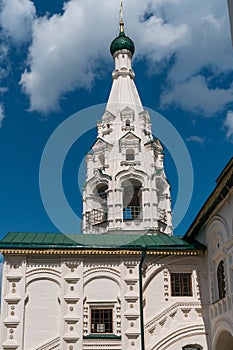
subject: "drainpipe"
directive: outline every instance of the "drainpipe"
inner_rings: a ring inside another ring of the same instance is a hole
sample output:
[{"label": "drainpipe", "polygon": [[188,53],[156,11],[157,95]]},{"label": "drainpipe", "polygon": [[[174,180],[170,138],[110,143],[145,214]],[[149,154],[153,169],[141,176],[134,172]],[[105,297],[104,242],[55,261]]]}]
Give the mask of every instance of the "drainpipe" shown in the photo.
[{"label": "drainpipe", "polygon": [[143,306],[143,293],[142,276],[142,267],[144,260],[146,256],[146,249],[144,250],[142,250],[142,254],[139,266],[139,286],[140,304],[140,320],[141,338],[141,350],[145,350],[145,346],[144,329],[144,323]]}]

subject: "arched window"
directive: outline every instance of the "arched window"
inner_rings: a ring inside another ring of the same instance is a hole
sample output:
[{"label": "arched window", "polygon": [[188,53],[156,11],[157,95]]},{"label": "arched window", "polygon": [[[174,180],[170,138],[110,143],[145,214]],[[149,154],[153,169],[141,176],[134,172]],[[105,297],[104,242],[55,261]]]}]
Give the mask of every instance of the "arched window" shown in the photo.
[{"label": "arched window", "polygon": [[142,186],[141,182],[135,179],[128,179],[130,180],[125,180],[122,185],[123,187],[123,219],[124,221],[135,220],[141,220],[142,218],[142,195],[141,190]]},{"label": "arched window", "polygon": [[130,120],[128,118],[125,123],[126,127],[129,127],[130,125]]},{"label": "arched window", "polygon": [[99,183],[98,185],[97,183],[96,190],[96,195],[98,195],[101,199],[106,200],[107,198],[107,194],[106,192],[108,188],[108,185],[104,183]]},{"label": "arched window", "polygon": [[127,149],[126,152],[126,161],[132,161],[136,158],[135,157],[134,149]]},{"label": "arched window", "polygon": [[231,333],[225,330],[220,333],[220,334],[217,341],[216,348],[217,350],[221,349],[220,350],[224,349],[225,350],[232,350],[233,348],[233,337]]},{"label": "arched window", "polygon": [[221,299],[225,297],[226,296],[225,283],[225,279],[224,264],[223,260],[221,260],[218,265],[217,270],[217,277],[218,289],[219,299]]},{"label": "arched window", "polygon": [[106,225],[107,221],[107,193],[108,185],[105,183],[98,183],[95,188],[91,197],[93,200],[93,205],[92,210],[88,213],[87,218],[87,222],[91,225],[99,225],[97,226],[103,225],[101,226]]}]

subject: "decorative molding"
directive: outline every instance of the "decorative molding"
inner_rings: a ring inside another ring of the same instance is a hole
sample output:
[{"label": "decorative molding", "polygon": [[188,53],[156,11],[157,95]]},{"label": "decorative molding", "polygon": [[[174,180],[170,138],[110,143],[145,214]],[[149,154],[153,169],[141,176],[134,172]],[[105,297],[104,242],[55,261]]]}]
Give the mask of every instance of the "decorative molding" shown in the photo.
[{"label": "decorative molding", "polygon": [[49,341],[45,344],[36,348],[37,349],[32,349],[35,350],[59,350],[60,346],[60,337],[56,337],[55,339]]},{"label": "decorative molding", "polygon": [[[17,254],[22,255],[28,254],[33,255],[81,255],[79,256],[86,255],[141,255],[142,250],[121,250],[115,249],[107,250],[109,249],[104,250],[100,249],[82,249],[84,250],[78,249],[1,249],[0,253],[5,254],[13,255]],[[183,250],[182,251],[178,250],[148,250],[147,253],[149,255],[204,255],[203,250],[197,250]]]},{"label": "decorative molding", "polygon": [[193,308],[197,309],[201,308],[201,303],[199,302],[176,302],[171,306],[164,310],[159,314],[145,324],[145,330],[150,333],[154,333],[153,332],[157,324],[160,324],[165,319],[170,316],[171,316],[173,319],[179,309],[183,309],[182,310],[183,313],[187,311],[184,310],[189,310],[189,311]]}]

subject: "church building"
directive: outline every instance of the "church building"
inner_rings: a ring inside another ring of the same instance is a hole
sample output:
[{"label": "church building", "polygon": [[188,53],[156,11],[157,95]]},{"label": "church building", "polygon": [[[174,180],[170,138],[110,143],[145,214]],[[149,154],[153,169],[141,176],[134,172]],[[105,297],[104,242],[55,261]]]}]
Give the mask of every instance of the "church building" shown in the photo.
[{"label": "church building", "polygon": [[115,65],[112,75],[112,86],[102,121],[97,123],[98,136],[86,158],[87,169],[83,195],[83,234],[10,232],[0,242],[0,251],[4,256],[1,309],[0,348],[6,350],[233,350],[233,159],[229,162],[217,180],[216,188],[202,208],[185,236],[181,238],[173,235],[170,188],[165,173],[163,161],[164,155],[163,147],[159,140],[152,135],[150,115],[143,107],[134,80],[135,76],[131,63],[134,52],[134,43],[125,33],[123,20],[121,15],[118,35],[111,44],[110,49]]}]

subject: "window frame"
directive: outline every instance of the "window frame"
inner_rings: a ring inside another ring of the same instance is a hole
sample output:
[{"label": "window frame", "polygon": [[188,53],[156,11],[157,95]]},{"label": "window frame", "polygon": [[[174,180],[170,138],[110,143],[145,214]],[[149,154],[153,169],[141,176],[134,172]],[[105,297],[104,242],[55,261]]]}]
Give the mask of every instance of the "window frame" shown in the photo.
[{"label": "window frame", "polygon": [[135,150],[132,148],[127,148],[126,151],[126,161],[135,161]]},{"label": "window frame", "polygon": [[[94,335],[113,334],[114,334],[114,325],[113,316],[114,318],[113,309],[115,309],[111,306],[96,306],[92,305],[94,306],[90,306],[90,334]],[[110,311],[111,312],[107,314],[112,316],[110,316],[110,321],[105,319],[105,313],[106,311]],[[102,313],[102,315],[100,315],[96,316],[95,321],[94,323],[93,321],[93,312],[100,313]],[[98,332],[98,325],[105,325],[105,327],[104,331],[99,330]],[[106,330],[106,324],[108,328],[107,329],[109,331],[105,331]],[[101,319],[102,317],[103,321]]]},{"label": "window frame", "polygon": [[[171,297],[194,297],[193,282],[192,278],[193,274],[194,273],[185,271],[181,272],[173,271],[171,272],[170,273],[170,279],[171,293]],[[186,281],[185,279],[186,276]]]},{"label": "window frame", "polygon": [[218,263],[216,272],[217,278],[217,284],[218,300],[220,300],[226,297],[226,275],[225,270],[224,261],[223,259]]},{"label": "window frame", "polygon": [[202,350],[203,349],[200,345],[196,344],[195,345],[193,344],[187,344],[189,345],[184,345],[186,346],[182,347],[182,350],[191,350],[189,349],[198,350]]}]

